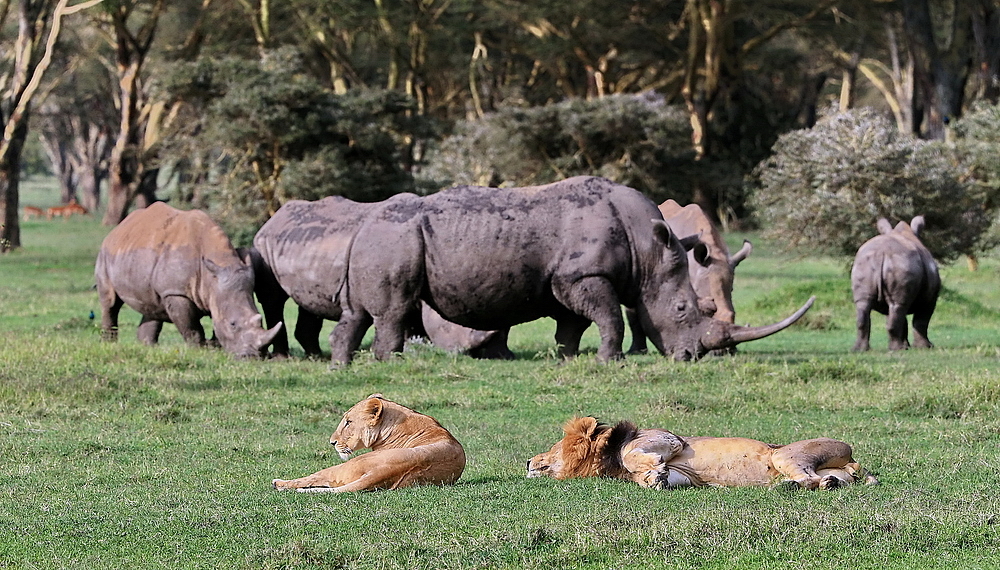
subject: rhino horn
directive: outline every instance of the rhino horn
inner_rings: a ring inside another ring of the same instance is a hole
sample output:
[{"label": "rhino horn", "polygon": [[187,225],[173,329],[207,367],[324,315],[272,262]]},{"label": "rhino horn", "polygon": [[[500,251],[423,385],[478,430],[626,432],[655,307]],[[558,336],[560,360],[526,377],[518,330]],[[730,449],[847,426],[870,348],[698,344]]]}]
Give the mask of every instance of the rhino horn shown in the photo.
[{"label": "rhino horn", "polygon": [[259,344],[258,349],[261,350],[270,345],[273,340],[282,328],[283,324],[282,322],[278,322],[275,326],[262,332],[261,339],[258,343]]},{"label": "rhino horn", "polygon": [[778,332],[792,325],[810,309],[816,298],[812,295],[804,305],[793,314],[780,322],[765,326],[757,327],[747,327],[725,323],[726,329],[724,334],[710,332],[703,337],[702,344],[708,350],[718,350],[732,347],[739,343],[761,339]]},{"label": "rhino horn", "polygon": [[740,250],[730,257],[730,268],[735,269],[737,265],[749,256],[753,249],[750,241],[744,239],[743,245]]}]

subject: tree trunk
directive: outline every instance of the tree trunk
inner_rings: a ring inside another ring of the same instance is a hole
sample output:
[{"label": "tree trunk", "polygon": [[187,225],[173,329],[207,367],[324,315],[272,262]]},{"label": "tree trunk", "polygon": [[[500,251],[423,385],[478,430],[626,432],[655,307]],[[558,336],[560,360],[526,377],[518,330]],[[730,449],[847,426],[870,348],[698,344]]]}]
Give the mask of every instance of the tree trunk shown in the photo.
[{"label": "tree trunk", "polygon": [[960,117],[964,100],[964,90],[971,71],[973,50],[972,41],[972,14],[969,0],[905,0],[902,2],[904,26],[916,64],[915,75],[925,101],[923,135],[931,139],[944,139],[948,123]]},{"label": "tree trunk", "polygon": [[28,132],[26,119],[14,132],[14,136],[10,139],[8,149],[0,161],[0,252],[6,252],[21,246],[19,219],[18,215],[20,170],[23,145]]},{"label": "tree trunk", "polygon": [[[102,221],[103,225],[114,226],[124,220],[135,197],[142,174],[140,156],[141,126],[138,121],[139,93],[138,79],[141,64],[136,58],[136,54],[132,53],[123,56],[127,61],[119,64],[120,76],[119,80],[121,111],[120,130],[111,154],[109,169],[109,183],[107,208]],[[119,45],[119,52],[131,49]]]}]

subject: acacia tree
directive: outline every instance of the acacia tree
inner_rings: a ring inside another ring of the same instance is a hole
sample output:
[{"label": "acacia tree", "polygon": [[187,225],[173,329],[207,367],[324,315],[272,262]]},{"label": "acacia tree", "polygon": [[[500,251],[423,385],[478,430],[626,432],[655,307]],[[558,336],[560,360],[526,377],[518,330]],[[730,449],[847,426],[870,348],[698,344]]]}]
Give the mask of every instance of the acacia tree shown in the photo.
[{"label": "acacia tree", "polygon": [[[158,22],[165,6],[165,0],[153,0],[147,3],[142,0],[109,0],[105,5],[105,13],[111,31],[119,84],[118,102],[120,114],[119,131],[112,150],[109,168],[109,186],[107,207],[103,220],[104,225],[116,225],[124,219],[133,200],[141,193],[145,193],[147,202],[152,201],[155,188],[155,170],[148,169],[144,154],[149,148],[145,143],[146,127],[152,109],[147,106],[142,88],[142,72],[151,48]],[[139,25],[134,30],[129,26],[136,26],[136,19]]]},{"label": "acacia tree", "polygon": [[[28,125],[32,104],[44,75],[52,60],[52,56],[64,17],[99,3],[102,0],[89,0],[69,7],[69,0],[20,0],[15,8],[18,34],[8,54],[7,70],[1,79],[4,94],[0,100],[0,124],[2,131],[0,142],[0,253],[21,246],[18,213],[21,155],[28,132]],[[10,1],[2,1],[0,5],[0,27],[4,27],[11,12]]]}]

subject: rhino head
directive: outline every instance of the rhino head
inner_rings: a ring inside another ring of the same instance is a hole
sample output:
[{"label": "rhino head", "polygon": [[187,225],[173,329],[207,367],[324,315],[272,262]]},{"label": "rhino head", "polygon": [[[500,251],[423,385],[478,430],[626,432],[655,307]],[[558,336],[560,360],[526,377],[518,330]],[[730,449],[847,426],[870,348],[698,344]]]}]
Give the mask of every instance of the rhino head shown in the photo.
[{"label": "rhino head", "polygon": [[812,305],[815,298],[811,298],[796,312],[780,322],[760,327],[746,327],[714,318],[715,307],[708,308],[711,303],[697,297],[690,281],[684,248],[664,220],[653,220],[653,234],[661,258],[645,269],[637,312],[642,327],[653,344],[662,354],[683,361],[699,359],[711,351],[730,349],[740,343],[760,339],[785,329],[799,319]]},{"label": "rhino head", "polygon": [[202,262],[209,276],[209,307],[215,335],[223,349],[241,358],[261,358],[266,348],[282,328],[281,321],[269,330],[262,329],[262,318],[253,302],[254,274],[252,267],[244,259],[235,263],[223,266],[204,258]]}]

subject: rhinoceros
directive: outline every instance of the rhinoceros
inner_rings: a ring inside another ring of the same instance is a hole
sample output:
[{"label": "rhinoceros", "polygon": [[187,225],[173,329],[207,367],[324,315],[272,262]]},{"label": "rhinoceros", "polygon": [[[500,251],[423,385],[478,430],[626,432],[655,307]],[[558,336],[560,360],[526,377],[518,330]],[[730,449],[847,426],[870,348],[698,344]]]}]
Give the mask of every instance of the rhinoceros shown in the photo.
[{"label": "rhinoceros", "polygon": [[938,267],[930,252],[920,241],[919,236],[925,225],[924,216],[915,216],[909,224],[902,220],[893,228],[886,218],[878,219],[877,226],[880,234],[867,241],[859,248],[851,271],[852,291],[857,313],[857,338],[853,351],[869,351],[870,313],[874,310],[887,316],[888,347],[891,351],[909,348],[906,315],[913,314],[914,346],[928,349],[933,346],[927,335],[928,325],[935,309],[941,285]]},{"label": "rhinoceros", "polygon": [[[296,339],[309,357],[321,355],[318,339],[324,319],[339,321],[342,311],[337,295],[346,275],[347,256],[354,236],[364,219],[378,208],[380,204],[360,203],[338,196],[332,196],[314,202],[298,200],[288,201],[256,233],[250,253],[257,279],[255,291],[269,326],[282,321],[285,304],[289,297],[298,305],[298,316],[294,333]],[[466,352],[475,357],[486,358],[512,358],[513,354],[506,347],[507,331],[481,331],[459,326],[445,320],[426,305],[416,321],[409,323],[407,335],[427,336],[436,345],[452,352]],[[283,329],[273,340],[274,356],[287,356],[289,349],[287,334]]]},{"label": "rhinoceros", "polygon": [[253,301],[254,276],[252,269],[237,253],[220,227],[201,211],[181,211],[158,201],[148,207],[132,213],[108,234],[102,244],[96,260],[95,275],[102,313],[102,329],[105,340],[117,340],[118,314],[124,303],[142,315],[137,337],[145,344],[157,344],[163,322],[174,322],[185,341],[193,345],[206,345],[205,333],[199,319],[210,314],[216,339],[223,349],[240,357],[257,357],[281,328],[280,324],[269,330],[262,329],[260,316]]},{"label": "rhinoceros", "polygon": [[[658,207],[664,219],[674,233],[682,238],[682,242],[688,250],[688,269],[692,285],[704,310],[714,310],[713,318],[730,323],[735,323],[735,311],[732,301],[732,293],[735,268],[752,252],[752,245],[748,240],[744,240],[742,248],[731,257],[724,239],[718,229],[698,205],[692,204],[683,207],[673,200],[667,200]],[[627,312],[633,342],[629,354],[643,353],[647,351],[645,336],[631,310]]]},{"label": "rhinoceros", "polygon": [[635,308],[644,332],[661,353],[682,361],[700,358],[708,351],[767,336],[790,326],[812,305],[812,299],[786,320],[764,327],[741,327],[711,318],[700,310],[688,276],[686,253],[653,202],[635,190],[601,178],[577,177],[546,185],[505,189],[459,186],[423,198],[410,195],[395,196],[365,217],[351,245],[347,261],[347,278],[339,294],[342,316],[330,337],[333,363],[349,363],[367,329],[374,323],[376,330],[372,351],[380,360],[402,349],[406,323],[418,313],[421,299],[447,320],[476,330],[498,330],[547,316],[556,319],[556,339],[561,357],[576,355],[583,332],[594,321],[601,336],[598,361],[621,359],[624,328],[621,306]]}]

